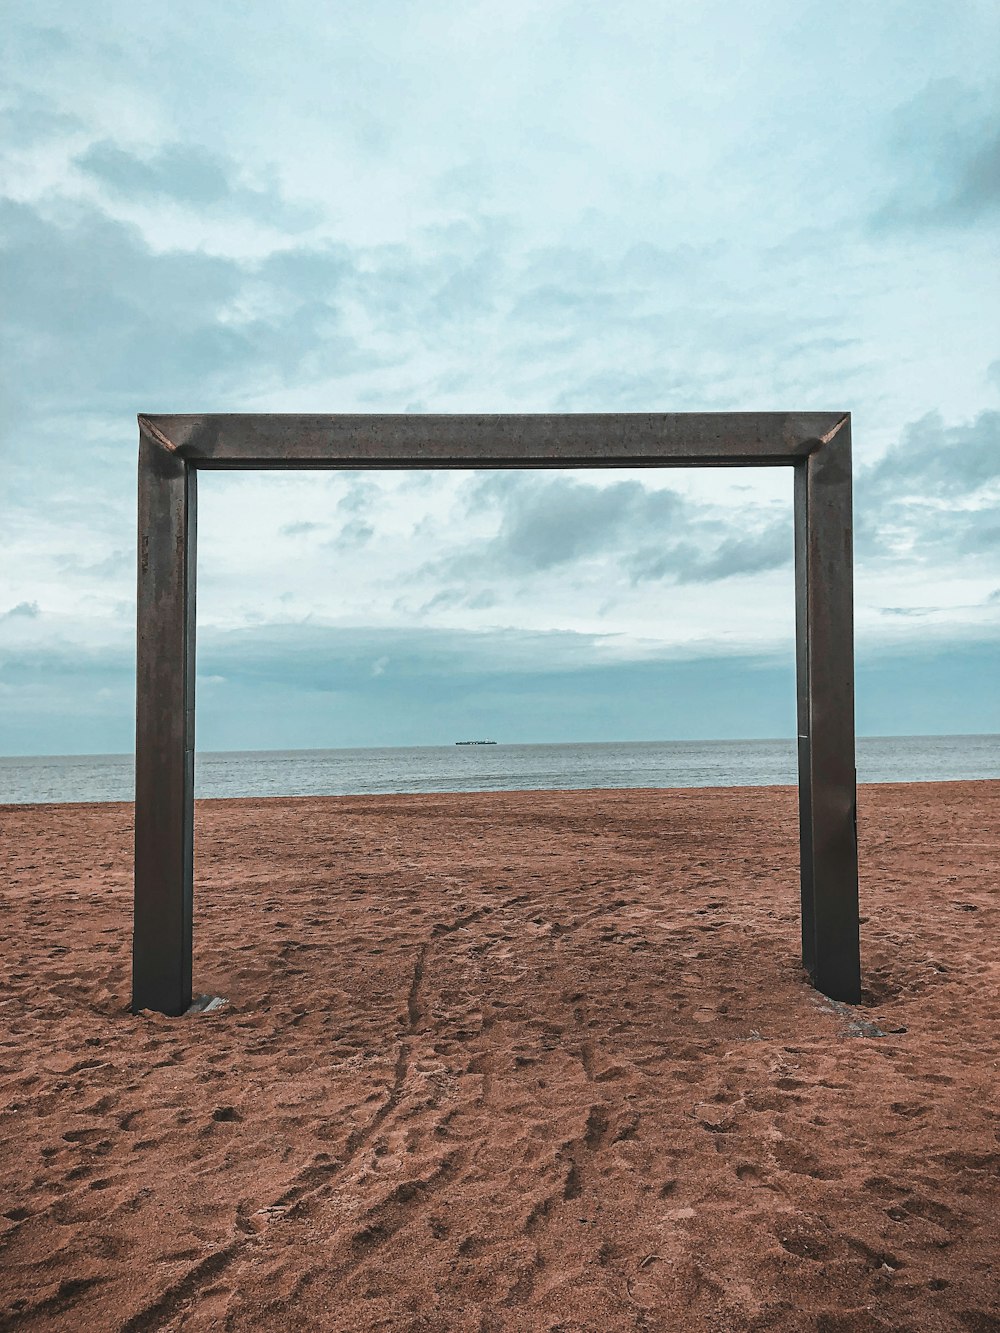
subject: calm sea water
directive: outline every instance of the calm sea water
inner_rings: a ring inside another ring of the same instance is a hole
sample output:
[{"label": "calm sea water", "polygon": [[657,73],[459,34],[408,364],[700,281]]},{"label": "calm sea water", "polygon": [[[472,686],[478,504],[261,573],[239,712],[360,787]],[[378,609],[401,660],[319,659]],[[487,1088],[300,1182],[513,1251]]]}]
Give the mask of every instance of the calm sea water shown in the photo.
[{"label": "calm sea water", "polygon": [[[502,790],[726,786],[787,784],[796,782],[795,748],[792,740],[731,741],[469,746],[213,753],[198,754],[196,766],[196,794],[202,797],[487,791]],[[1000,778],[1000,736],[858,738],[857,775],[862,783]],[[133,799],[133,767],[131,755],[0,758],[0,803],[109,801]]]}]

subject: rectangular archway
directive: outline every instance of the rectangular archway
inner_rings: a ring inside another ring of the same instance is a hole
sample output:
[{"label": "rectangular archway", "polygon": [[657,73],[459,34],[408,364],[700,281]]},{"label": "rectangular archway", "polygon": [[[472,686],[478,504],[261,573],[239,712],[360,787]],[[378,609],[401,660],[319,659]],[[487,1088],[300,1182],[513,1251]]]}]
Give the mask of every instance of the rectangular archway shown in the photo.
[{"label": "rectangular archway", "polygon": [[503,415],[265,415],[229,414],[140,416],[138,535],[137,688],[133,977],[132,1007],[179,1016],[192,1004],[192,970],[196,503],[196,480],[199,469],[444,469],[789,466],[796,470],[794,495],[801,920],[803,964],[817,989],[837,1000],[855,1003],[860,999],[854,704],[851,445],[849,413],[616,414]]}]

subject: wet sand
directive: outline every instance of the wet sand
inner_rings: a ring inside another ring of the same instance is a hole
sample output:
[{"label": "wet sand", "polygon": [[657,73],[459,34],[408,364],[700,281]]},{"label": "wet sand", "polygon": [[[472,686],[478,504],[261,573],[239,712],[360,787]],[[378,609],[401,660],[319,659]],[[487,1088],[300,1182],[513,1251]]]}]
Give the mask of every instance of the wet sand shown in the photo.
[{"label": "wet sand", "polygon": [[220,1012],[180,1019],[128,1014],[131,808],[124,805],[1,807],[5,936],[0,1011],[0,1327],[36,1330],[294,1329],[367,1330],[814,1330],[818,1333],[1000,1329],[997,1253],[1000,782],[871,786],[860,791],[865,1002],[857,1011],[829,1004],[806,984],[798,963],[795,795],[791,788],[204,801],[197,810],[195,987],[230,999]]}]

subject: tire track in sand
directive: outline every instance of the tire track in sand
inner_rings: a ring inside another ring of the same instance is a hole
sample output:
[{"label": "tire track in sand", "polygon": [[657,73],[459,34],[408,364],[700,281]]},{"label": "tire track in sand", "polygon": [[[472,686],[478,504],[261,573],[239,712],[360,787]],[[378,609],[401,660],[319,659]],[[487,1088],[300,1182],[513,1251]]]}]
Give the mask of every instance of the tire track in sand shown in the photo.
[{"label": "tire track in sand", "polygon": [[[319,1204],[400,1105],[411,1063],[413,1046],[423,1017],[421,996],[427,961],[435,942],[493,913],[497,908],[488,903],[447,923],[436,922],[420,947],[414,964],[406,1002],[407,1027],[401,1039],[390,1086],[384,1102],[366,1123],[352,1131],[345,1144],[345,1157],[334,1162],[309,1164],[277,1199],[255,1211],[253,1216],[265,1224],[235,1238],[231,1243],[201,1258],[153,1300],[122,1324],[121,1333],[154,1333],[183,1308],[196,1300],[203,1288],[259,1244],[271,1224],[292,1216],[304,1217]],[[391,1238],[407,1220],[405,1205],[445,1183],[459,1169],[458,1153],[448,1154],[425,1181],[402,1182],[384,1202],[369,1210],[370,1222],[352,1240],[354,1257],[345,1270],[345,1276],[358,1267],[376,1246]],[[500,911],[527,900],[532,895],[519,895],[498,905]],[[313,1275],[303,1274],[296,1289],[307,1287]]]}]

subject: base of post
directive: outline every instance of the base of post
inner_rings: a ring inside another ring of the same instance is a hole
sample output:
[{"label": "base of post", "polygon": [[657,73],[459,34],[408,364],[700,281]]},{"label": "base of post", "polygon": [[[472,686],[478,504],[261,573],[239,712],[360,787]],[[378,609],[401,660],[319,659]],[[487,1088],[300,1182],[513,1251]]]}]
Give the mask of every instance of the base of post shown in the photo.
[{"label": "base of post", "polygon": [[833,1001],[855,1006],[862,1002],[862,990],[860,976],[846,976],[840,975],[833,978],[818,976],[816,969],[804,968],[808,983],[820,994]]},{"label": "base of post", "polygon": [[215,1012],[229,1004],[227,999],[222,997],[206,995],[202,995],[195,998],[190,1006],[185,1012],[184,1016],[190,1016]]}]

